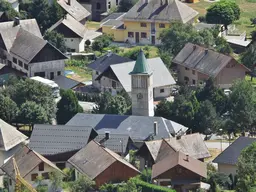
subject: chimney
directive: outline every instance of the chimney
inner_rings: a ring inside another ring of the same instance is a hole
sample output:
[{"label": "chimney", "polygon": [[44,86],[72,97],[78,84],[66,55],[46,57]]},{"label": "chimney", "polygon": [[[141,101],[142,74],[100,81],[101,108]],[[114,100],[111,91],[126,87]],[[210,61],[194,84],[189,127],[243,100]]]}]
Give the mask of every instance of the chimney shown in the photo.
[{"label": "chimney", "polygon": [[190,155],[186,154],[186,158],[185,161],[189,161],[189,156]]},{"label": "chimney", "polygon": [[106,131],[105,134],[105,140],[104,138],[105,141],[109,139],[110,137],[110,132]]},{"label": "chimney", "polygon": [[155,121],[154,124],[154,136],[158,135],[158,122]]},{"label": "chimney", "polygon": [[19,17],[15,17],[14,20],[14,26],[16,26],[20,25],[20,21]]},{"label": "chimney", "polygon": [[68,0],[67,4],[70,5],[71,5],[71,1],[73,0]]},{"label": "chimney", "polygon": [[110,57],[112,55],[112,51],[110,50],[108,50],[107,56]]},{"label": "chimney", "polygon": [[180,140],[181,139],[181,135],[177,135],[176,138],[176,140]]}]

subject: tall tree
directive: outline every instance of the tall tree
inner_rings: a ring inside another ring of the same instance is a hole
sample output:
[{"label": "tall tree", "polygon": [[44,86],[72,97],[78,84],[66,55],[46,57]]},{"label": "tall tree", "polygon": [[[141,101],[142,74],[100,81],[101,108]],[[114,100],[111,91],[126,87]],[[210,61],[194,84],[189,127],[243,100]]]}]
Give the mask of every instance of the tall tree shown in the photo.
[{"label": "tall tree", "polygon": [[236,81],[232,87],[232,92],[229,96],[229,113],[230,119],[233,123],[233,126],[242,132],[243,131],[250,130],[254,124],[256,119],[256,93],[253,86],[252,86],[250,82],[243,80],[238,80],[240,81]]},{"label": "tall tree", "polygon": [[80,176],[82,177],[79,177],[76,181],[72,182],[70,186],[71,186],[70,189],[71,187],[71,192],[83,192],[90,191],[94,188],[95,182],[93,181],[89,178],[85,176]]},{"label": "tall tree", "polygon": [[58,49],[63,53],[67,52],[66,51],[66,47],[64,37],[62,34],[58,33],[55,31],[46,31],[45,36],[44,34],[44,39],[48,41],[49,41],[49,43],[56,47]]},{"label": "tall tree", "polygon": [[5,122],[10,123],[17,117],[18,113],[18,108],[16,104],[11,98],[3,96],[4,95],[0,95],[0,118],[5,121]]},{"label": "tall tree", "polygon": [[58,108],[56,116],[58,124],[66,124],[72,117],[78,113],[84,112],[81,106],[79,105],[78,100],[75,94],[72,90],[66,90],[68,91],[63,91],[61,96],[62,96],[61,100],[58,102],[57,107]]},{"label": "tall tree", "polygon": [[206,21],[209,23],[218,24],[224,24],[226,28],[230,24],[234,21],[239,19],[240,17],[240,9],[238,5],[235,2],[227,0],[223,0],[215,3],[207,9],[206,17]]},{"label": "tall tree", "polygon": [[242,54],[241,61],[245,66],[252,70],[252,74],[253,73],[255,72],[256,60],[256,42],[251,45],[250,46],[245,53]]},{"label": "tall tree", "polygon": [[238,180],[237,187],[236,191],[239,192],[250,191],[255,191],[256,185],[256,171],[255,173],[256,167],[256,144],[255,142],[253,143],[242,151],[238,159],[237,167],[237,172]]}]

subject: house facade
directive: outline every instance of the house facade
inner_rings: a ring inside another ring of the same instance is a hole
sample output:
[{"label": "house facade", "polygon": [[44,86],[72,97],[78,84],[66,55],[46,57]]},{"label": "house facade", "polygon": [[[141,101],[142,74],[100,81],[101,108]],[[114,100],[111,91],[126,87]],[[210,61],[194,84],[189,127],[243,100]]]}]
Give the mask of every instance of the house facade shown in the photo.
[{"label": "house facade", "polygon": [[240,79],[244,79],[246,75],[250,70],[243,65],[239,63],[233,58],[229,56],[210,50],[188,42],[185,46],[172,61],[177,67],[178,81],[179,83],[195,86],[203,85],[208,78],[213,78],[215,84],[221,88],[230,88],[235,80]]},{"label": "house facade", "polygon": [[[26,143],[27,137],[21,133],[14,127],[5,122],[1,119],[0,120],[0,130],[1,134],[0,141],[1,144],[0,149],[0,166],[1,166],[14,154],[20,149],[20,147]],[[1,169],[0,174],[0,187],[3,187],[3,182],[4,174]]]},{"label": "house facade", "polygon": [[127,42],[133,44],[160,44],[159,36],[161,32],[165,29],[169,28],[171,22],[178,21],[184,23],[193,23],[198,13],[194,10],[183,3],[177,0],[172,1],[168,0],[139,0],[129,11],[120,17],[112,18],[102,23],[102,32],[113,36],[115,41],[120,42]]},{"label": "house facade", "polygon": [[[38,175],[43,177],[42,184],[48,186],[48,191],[52,191],[51,188],[52,182],[50,181],[49,174],[56,171],[63,173],[62,172],[56,165],[46,159],[38,153],[30,149],[26,146],[25,146],[23,147],[22,147],[15,153],[13,157],[15,160],[21,176],[24,179],[32,186],[36,188],[38,184],[37,179]],[[13,163],[13,159],[11,157],[1,168],[6,174],[9,179],[8,180],[8,188],[10,192],[15,192],[15,175]]]},{"label": "house facade", "polygon": [[0,58],[2,63],[8,66],[25,74],[29,77],[36,76],[40,76],[45,78],[52,79],[57,76],[64,74],[65,61],[66,57],[59,50],[43,39],[38,26],[36,20],[32,19],[28,20],[20,20],[16,17],[15,21],[9,22],[0,23]]}]

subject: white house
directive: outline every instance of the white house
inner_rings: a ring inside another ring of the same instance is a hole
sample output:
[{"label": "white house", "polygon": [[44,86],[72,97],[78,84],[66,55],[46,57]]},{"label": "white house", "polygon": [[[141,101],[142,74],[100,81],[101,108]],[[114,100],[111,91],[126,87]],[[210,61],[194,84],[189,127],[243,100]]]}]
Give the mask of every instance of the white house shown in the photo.
[{"label": "white house", "polygon": [[9,192],[14,192],[15,186],[15,173],[13,164],[13,160],[12,158],[14,158],[17,164],[21,177],[27,181],[28,183],[34,187],[35,187],[39,184],[36,181],[36,180],[38,176],[43,176],[42,185],[47,185],[48,187],[48,191],[52,191],[51,184],[52,184],[49,178],[49,173],[56,171],[62,172],[56,165],[51,162],[35,151],[32,150],[26,146],[24,146],[13,155],[11,159],[8,160],[1,168],[6,174],[8,178],[8,182]]},{"label": "white house", "polygon": [[74,18],[71,15],[67,14],[50,28],[47,30],[52,31],[54,31],[53,30],[63,35],[65,39],[65,44],[67,48],[67,52],[80,52],[84,51],[85,47],[85,41],[87,40],[91,40],[102,34],[96,31],[87,29],[84,25],[79,22]]},{"label": "white house", "polygon": [[[130,96],[132,87],[131,84],[131,77],[128,73],[133,69],[135,65],[135,61],[123,61],[126,59],[110,52],[108,54],[100,58],[92,63],[87,67],[93,69],[93,85],[102,91],[110,91],[113,95],[120,91],[124,89]],[[148,64],[153,73],[152,77],[153,81],[153,93],[154,99],[161,98],[165,98],[170,96],[171,92],[171,87],[176,84],[176,83],[170,72],[161,59],[161,58],[157,57],[157,58],[146,59]]]},{"label": "white house", "polygon": [[[26,142],[27,138],[27,137],[18,131],[17,130],[16,128],[10,125],[1,119],[0,120],[0,166],[1,166],[8,161],[9,158],[20,149],[21,146]],[[0,174],[0,187],[4,186],[3,185],[3,173],[1,169]]]},{"label": "white house", "polygon": [[24,75],[29,77],[36,76],[40,76],[45,78],[52,79],[56,76],[64,74],[64,69],[65,65],[64,60],[67,59],[59,50],[43,39],[37,23],[35,19],[21,20],[16,17],[14,21],[0,23],[0,35],[1,33],[0,42],[0,61],[5,64],[15,69],[24,73]]}]

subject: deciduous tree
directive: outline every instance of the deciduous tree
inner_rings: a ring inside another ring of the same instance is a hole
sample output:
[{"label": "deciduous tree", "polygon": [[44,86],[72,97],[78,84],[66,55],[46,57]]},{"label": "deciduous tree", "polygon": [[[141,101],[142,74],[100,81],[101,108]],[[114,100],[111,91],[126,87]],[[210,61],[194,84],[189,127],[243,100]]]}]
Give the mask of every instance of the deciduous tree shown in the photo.
[{"label": "deciduous tree", "polygon": [[63,53],[67,52],[66,51],[66,47],[64,37],[62,34],[58,33],[55,31],[46,31],[45,36],[44,34],[44,39],[48,41],[50,42],[48,43],[50,43],[57,48]]},{"label": "deciduous tree", "polygon": [[0,95],[0,118],[5,121],[5,122],[10,123],[17,117],[18,113],[18,108],[16,104],[11,98],[3,96],[4,95]]},{"label": "deciduous tree", "polygon": [[81,106],[79,105],[78,100],[75,94],[72,90],[66,90],[68,91],[63,91],[61,100],[58,102],[57,107],[58,108],[57,113],[56,115],[58,124],[66,124],[72,117],[78,113],[84,112]]},{"label": "deciduous tree", "polygon": [[95,184],[95,182],[90,179],[89,178],[85,176],[80,176],[82,177],[79,177],[76,181],[72,182],[70,186],[71,190],[71,192],[84,192],[92,190]]}]

